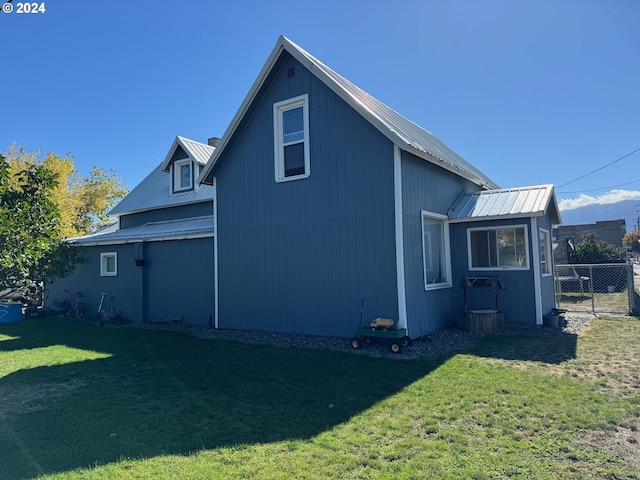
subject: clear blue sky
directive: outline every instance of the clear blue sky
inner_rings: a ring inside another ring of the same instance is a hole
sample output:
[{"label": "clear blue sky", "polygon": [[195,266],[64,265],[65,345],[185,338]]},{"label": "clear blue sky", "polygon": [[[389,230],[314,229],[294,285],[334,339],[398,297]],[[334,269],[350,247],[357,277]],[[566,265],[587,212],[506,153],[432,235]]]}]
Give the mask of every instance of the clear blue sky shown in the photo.
[{"label": "clear blue sky", "polygon": [[603,166],[640,147],[640,0],[432,0],[358,1],[345,0],[299,1],[195,1],[138,0],[111,2],[92,0],[45,0],[46,13],[16,14],[17,0],[13,0],[14,12],[0,15],[1,72],[0,77],[0,152],[14,141],[30,151],[72,153],[79,169],[86,174],[93,165],[114,169],[132,188],[163,159],[177,134],[204,142],[209,137],[222,135],[281,33],[348,79],[435,135],[503,187],[555,183],[563,207],[569,199],[606,196],[614,188],[627,192],[614,198],[640,198],[640,151],[575,183],[560,186]]}]

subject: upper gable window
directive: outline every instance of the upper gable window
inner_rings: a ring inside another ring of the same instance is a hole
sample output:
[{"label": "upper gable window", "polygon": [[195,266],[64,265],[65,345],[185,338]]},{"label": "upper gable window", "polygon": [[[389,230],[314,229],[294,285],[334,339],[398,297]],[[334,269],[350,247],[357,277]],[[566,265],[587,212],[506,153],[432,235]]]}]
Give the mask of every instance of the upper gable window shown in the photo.
[{"label": "upper gable window", "polygon": [[301,96],[274,104],[274,116],[275,176],[276,182],[280,182],[310,177],[309,144],[308,95]]},{"label": "upper gable window", "polygon": [[193,167],[190,159],[184,159],[186,160],[175,161],[173,167],[173,191],[176,192],[184,191],[193,189]]}]

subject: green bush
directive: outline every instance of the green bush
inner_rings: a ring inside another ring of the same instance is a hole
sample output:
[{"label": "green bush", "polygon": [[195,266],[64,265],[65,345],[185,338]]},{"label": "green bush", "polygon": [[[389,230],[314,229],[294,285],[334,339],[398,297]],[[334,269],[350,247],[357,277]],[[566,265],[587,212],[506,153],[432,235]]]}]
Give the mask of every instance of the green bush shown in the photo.
[{"label": "green bush", "polygon": [[574,257],[574,263],[593,263],[609,261],[617,261],[625,259],[625,251],[621,248],[610,244],[602,240],[597,240],[595,234],[591,233],[587,233],[583,237],[582,241],[575,246]]}]

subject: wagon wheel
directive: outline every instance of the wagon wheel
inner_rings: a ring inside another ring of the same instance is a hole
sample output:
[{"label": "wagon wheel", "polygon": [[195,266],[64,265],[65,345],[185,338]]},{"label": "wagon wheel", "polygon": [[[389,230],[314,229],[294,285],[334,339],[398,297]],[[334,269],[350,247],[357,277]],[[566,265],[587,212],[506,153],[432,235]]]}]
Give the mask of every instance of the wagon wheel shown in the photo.
[{"label": "wagon wheel", "polygon": [[394,341],[390,345],[390,350],[394,353],[401,353],[402,351],[402,344]]},{"label": "wagon wheel", "polygon": [[351,346],[353,349],[357,349],[361,348],[361,341],[359,337],[353,337],[351,340]]},{"label": "wagon wheel", "polygon": [[400,339],[400,340],[403,347],[410,347],[412,342],[410,338],[411,337],[405,336]]}]

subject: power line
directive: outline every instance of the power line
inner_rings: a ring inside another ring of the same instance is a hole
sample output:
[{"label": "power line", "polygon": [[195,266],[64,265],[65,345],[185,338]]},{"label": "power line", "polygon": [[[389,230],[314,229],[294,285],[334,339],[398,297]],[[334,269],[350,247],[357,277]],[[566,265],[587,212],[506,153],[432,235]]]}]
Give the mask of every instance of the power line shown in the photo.
[{"label": "power line", "polygon": [[607,167],[628,157],[636,152],[640,151],[640,147],[636,149],[611,162],[599,168],[579,177],[573,180],[558,186],[558,188],[568,185],[582,179]]},{"label": "power line", "polygon": [[640,179],[633,181],[615,185],[604,187],[586,190],[574,191],[566,192],[568,191],[557,192],[555,193],[562,194],[570,194],[581,193],[597,191],[601,190],[605,190],[622,186],[624,186],[635,183],[640,182]]}]

